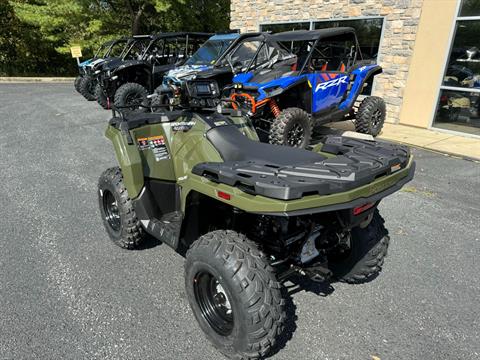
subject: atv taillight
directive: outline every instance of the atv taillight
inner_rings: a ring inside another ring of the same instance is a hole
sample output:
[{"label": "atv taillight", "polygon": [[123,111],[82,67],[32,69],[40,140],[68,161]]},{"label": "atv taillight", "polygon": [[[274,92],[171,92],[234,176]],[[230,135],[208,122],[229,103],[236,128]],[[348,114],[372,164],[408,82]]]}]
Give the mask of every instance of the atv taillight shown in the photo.
[{"label": "atv taillight", "polygon": [[373,207],[376,204],[372,203],[368,203],[354,208],[353,211],[353,215],[357,216],[358,215]]},{"label": "atv taillight", "polygon": [[217,191],[217,196],[222,199],[226,200],[230,200],[231,199],[231,195],[222,191]]}]

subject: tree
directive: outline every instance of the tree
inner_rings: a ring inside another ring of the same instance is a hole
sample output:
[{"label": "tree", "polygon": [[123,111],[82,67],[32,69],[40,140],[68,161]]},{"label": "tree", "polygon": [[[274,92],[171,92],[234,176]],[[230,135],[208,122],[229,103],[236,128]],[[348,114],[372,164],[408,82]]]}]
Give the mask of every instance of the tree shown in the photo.
[{"label": "tree", "polygon": [[0,72],[12,74],[12,67],[5,65],[14,61],[24,64],[20,69],[28,64],[30,70],[40,74],[62,75],[75,73],[75,64],[69,55],[69,48],[74,45],[80,45],[85,58],[90,57],[101,43],[122,36],[137,34],[147,34],[162,31],[196,31],[213,32],[229,29],[229,12],[230,2],[226,0],[8,0],[0,2]]}]

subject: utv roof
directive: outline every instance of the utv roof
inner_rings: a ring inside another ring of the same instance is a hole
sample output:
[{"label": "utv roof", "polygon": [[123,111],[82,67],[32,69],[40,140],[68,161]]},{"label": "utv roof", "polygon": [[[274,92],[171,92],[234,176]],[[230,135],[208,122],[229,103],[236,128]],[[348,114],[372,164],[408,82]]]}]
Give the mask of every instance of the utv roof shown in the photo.
[{"label": "utv roof", "polygon": [[236,39],[240,40],[246,38],[257,36],[261,35],[263,33],[259,32],[241,33],[234,32],[236,33],[234,33],[216,34],[211,37],[210,40],[230,40],[228,39],[236,40]]},{"label": "utv roof", "polygon": [[192,37],[207,38],[211,36],[212,35],[211,33],[193,32],[168,32],[164,33],[159,33],[154,35],[150,35],[152,40],[156,40],[162,38],[167,38],[182,37],[187,36]]},{"label": "utv roof", "polygon": [[272,35],[272,39],[276,41],[311,41],[326,37],[335,36],[351,33],[355,33],[354,29],[350,27],[335,27],[333,28],[329,28],[313,30],[299,30],[283,32]]}]

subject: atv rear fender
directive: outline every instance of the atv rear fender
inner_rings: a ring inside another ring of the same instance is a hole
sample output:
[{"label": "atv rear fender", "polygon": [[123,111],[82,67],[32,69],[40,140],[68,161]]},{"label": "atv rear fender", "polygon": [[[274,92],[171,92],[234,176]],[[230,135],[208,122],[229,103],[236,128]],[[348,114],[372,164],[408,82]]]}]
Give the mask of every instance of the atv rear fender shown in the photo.
[{"label": "atv rear fender", "polygon": [[354,79],[349,92],[345,100],[339,105],[339,109],[342,110],[347,111],[352,108],[356,100],[360,94],[365,84],[370,78],[375,76],[383,72],[382,67],[376,64],[367,65],[357,68],[351,72],[350,78]]},{"label": "atv rear fender", "polygon": [[348,191],[327,195],[313,195],[294,200],[280,200],[249,194],[238,188],[215,182],[201,176],[190,174],[187,180],[181,182],[182,190],[182,210],[185,211],[185,205],[190,192],[197,192],[218,200],[235,208],[251,213],[285,216],[293,216],[349,209],[367,203],[379,201],[383,198],[397,191],[413,178],[415,163],[411,156],[405,168],[391,175],[380,177],[371,183]]}]

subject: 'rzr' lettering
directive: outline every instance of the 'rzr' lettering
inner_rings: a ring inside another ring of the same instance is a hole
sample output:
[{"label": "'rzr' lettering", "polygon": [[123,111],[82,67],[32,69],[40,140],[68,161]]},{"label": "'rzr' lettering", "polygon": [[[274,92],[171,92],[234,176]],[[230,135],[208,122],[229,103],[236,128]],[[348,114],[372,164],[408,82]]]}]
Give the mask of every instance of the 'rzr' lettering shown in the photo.
[{"label": "'rzr' lettering", "polygon": [[318,92],[321,88],[321,90],[325,90],[330,87],[337,86],[343,83],[344,84],[348,84],[348,77],[346,76],[345,76],[329,81],[318,84],[315,90],[315,92]]}]

